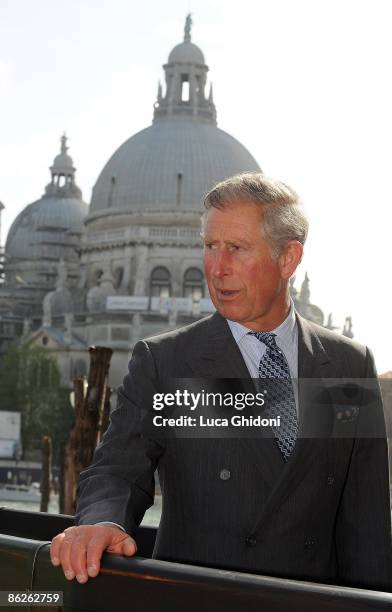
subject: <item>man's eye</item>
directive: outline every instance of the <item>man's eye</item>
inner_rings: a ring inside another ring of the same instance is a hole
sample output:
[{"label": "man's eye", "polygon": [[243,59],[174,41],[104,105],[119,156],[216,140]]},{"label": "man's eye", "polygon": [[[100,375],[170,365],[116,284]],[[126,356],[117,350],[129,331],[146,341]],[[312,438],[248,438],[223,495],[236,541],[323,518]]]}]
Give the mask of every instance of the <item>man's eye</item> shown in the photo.
[{"label": "man's eye", "polygon": [[235,252],[240,250],[242,248],[238,245],[232,245],[231,244],[230,249]]}]

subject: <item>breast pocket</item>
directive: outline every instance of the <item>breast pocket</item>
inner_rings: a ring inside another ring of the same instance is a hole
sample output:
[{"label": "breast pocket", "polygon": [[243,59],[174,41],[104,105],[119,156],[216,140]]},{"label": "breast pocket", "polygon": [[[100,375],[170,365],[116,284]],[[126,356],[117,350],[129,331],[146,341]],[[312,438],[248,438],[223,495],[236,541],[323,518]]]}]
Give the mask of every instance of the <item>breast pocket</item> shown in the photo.
[{"label": "breast pocket", "polygon": [[344,438],[353,438],[355,437],[358,424],[358,420],[360,409],[358,405],[342,404],[333,404],[332,409],[332,419],[333,417],[332,425],[331,438],[335,439]]}]

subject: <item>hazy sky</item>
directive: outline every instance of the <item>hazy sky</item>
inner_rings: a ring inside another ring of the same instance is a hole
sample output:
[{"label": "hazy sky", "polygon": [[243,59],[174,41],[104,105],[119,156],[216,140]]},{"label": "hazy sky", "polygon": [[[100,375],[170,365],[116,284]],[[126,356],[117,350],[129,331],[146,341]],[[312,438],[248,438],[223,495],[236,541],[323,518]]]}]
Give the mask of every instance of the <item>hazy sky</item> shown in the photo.
[{"label": "hazy sky", "polygon": [[124,140],[151,123],[158,79],[163,79],[162,67],[172,47],[182,40],[186,12],[193,12],[192,40],[203,49],[213,85],[219,127],[229,132],[249,149],[266,174],[285,180],[301,194],[312,224],[306,254],[296,279],[301,280],[307,270],[311,281],[311,300],[327,314],[333,311],[335,324],[341,326],[346,315],[352,315],[355,339],[372,347],[380,373],[392,369],[392,338],[390,321],[392,221],[390,179],[392,136],[391,72],[392,44],[389,0],[191,0],[141,1],[125,0],[0,0],[0,200],[4,203],[2,243],[13,219],[27,204],[40,197],[49,179],[49,166],[58,150],[60,134],[65,130],[70,138],[70,152],[77,167],[77,182],[89,202],[92,187],[107,159]]}]

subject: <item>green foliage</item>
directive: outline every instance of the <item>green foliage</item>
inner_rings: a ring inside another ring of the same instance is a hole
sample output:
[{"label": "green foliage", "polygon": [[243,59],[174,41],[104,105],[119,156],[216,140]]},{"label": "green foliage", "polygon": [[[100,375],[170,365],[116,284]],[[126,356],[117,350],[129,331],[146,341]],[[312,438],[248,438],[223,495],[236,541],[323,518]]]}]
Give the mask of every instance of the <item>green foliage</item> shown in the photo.
[{"label": "green foliage", "polygon": [[73,419],[73,411],[69,401],[69,389],[62,387],[60,373],[55,359],[44,349],[40,347],[24,345],[12,345],[2,360],[0,371],[0,409],[22,412],[22,442],[24,454],[28,451],[40,450],[43,435],[49,435],[52,439],[53,457],[54,463],[59,463],[59,452],[62,444],[68,437]]}]

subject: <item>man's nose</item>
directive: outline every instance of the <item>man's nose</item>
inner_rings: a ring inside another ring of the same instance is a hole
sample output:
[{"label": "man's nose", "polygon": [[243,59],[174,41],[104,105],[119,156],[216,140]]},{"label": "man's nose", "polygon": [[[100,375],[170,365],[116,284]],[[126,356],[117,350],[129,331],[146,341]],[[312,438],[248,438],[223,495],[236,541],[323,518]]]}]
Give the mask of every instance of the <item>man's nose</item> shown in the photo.
[{"label": "man's nose", "polygon": [[216,278],[220,278],[227,275],[231,274],[232,269],[231,260],[230,254],[224,249],[216,251],[216,254],[213,269],[213,274]]}]

